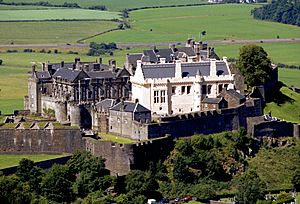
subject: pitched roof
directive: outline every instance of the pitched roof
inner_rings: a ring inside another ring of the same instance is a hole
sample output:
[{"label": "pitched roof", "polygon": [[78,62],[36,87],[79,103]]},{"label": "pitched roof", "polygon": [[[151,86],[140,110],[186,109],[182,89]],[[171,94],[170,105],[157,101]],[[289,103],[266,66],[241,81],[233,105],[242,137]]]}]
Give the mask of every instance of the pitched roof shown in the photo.
[{"label": "pitched roof", "polygon": [[137,65],[137,60],[141,60],[143,55],[144,54],[139,53],[137,54],[128,54],[127,57],[128,63],[132,65],[134,67],[138,66]]},{"label": "pitched roof", "polygon": [[219,104],[217,103],[221,102],[222,98],[204,98],[202,101],[202,103],[215,104]]},{"label": "pitched roof", "polygon": [[111,110],[117,111],[132,112],[150,112],[150,110],[149,110],[143,106],[141,104],[127,101],[123,102],[121,102],[112,107]]},{"label": "pitched roof", "polygon": [[96,107],[98,111],[101,111],[108,112],[110,108],[116,104],[116,100],[114,99],[105,99],[95,104]]},{"label": "pitched roof", "polygon": [[50,79],[51,77],[50,73],[47,71],[40,71],[36,72],[36,77],[39,79]]},{"label": "pitched roof", "polygon": [[179,52],[183,52],[184,53],[188,56],[196,56],[196,55],[193,48],[191,47],[181,47],[177,48],[174,48],[173,50],[175,54],[175,56],[177,56]]},{"label": "pitched roof", "polygon": [[75,79],[79,78],[79,79],[88,77],[88,76],[84,71],[80,70],[75,70],[63,68],[59,68],[54,74],[53,77],[56,78],[60,78],[71,82],[75,81]]},{"label": "pitched roof", "polygon": [[240,100],[246,99],[244,98],[246,97],[242,95],[236,91],[232,89],[228,89],[230,90],[226,90],[227,93],[231,95],[231,96]]},{"label": "pitched roof", "polygon": [[89,71],[91,72],[87,72],[88,76],[93,79],[98,78],[112,78],[116,77],[116,73],[111,71]]}]

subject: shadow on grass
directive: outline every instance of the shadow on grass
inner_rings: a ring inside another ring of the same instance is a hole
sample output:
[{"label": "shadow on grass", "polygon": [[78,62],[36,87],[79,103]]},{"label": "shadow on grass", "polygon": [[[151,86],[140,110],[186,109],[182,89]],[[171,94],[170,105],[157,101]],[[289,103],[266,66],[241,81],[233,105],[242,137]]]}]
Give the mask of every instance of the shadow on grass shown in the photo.
[{"label": "shadow on grass", "polygon": [[269,92],[266,96],[266,103],[275,102],[277,106],[281,106],[283,104],[288,102],[289,103],[293,104],[295,100],[292,98],[286,95],[280,91],[281,88],[286,86],[285,84],[279,81],[275,85]]}]

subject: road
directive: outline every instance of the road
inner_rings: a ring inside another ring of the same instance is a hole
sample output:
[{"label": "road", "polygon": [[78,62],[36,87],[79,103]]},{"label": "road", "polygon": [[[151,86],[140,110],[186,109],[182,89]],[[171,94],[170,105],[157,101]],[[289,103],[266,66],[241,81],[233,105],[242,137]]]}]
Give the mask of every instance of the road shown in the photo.
[{"label": "road", "polygon": [[[210,45],[229,44],[239,44],[260,43],[285,43],[283,42],[289,43],[291,42],[296,43],[300,43],[300,38],[289,38],[285,39],[270,39],[250,40],[233,40],[215,41],[211,41],[205,42]],[[69,47],[87,47],[90,45],[87,43],[77,43],[71,44],[67,43],[63,43],[61,44],[16,44],[4,45],[0,45],[0,48],[10,49],[19,48],[38,48]],[[186,43],[184,42],[161,42],[157,43],[153,42],[154,43],[117,43],[118,48],[119,47],[147,47],[156,45],[157,46],[169,46],[170,44],[183,45]]]}]

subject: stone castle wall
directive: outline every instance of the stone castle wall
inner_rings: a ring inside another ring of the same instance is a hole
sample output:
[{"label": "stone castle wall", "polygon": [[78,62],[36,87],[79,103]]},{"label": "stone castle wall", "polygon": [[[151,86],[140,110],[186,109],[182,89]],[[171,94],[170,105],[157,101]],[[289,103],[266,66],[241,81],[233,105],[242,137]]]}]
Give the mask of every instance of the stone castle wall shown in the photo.
[{"label": "stone castle wall", "polygon": [[77,129],[0,129],[0,152],[13,153],[19,152],[26,153],[72,153],[78,150],[84,149],[85,145],[82,139],[81,132]]}]

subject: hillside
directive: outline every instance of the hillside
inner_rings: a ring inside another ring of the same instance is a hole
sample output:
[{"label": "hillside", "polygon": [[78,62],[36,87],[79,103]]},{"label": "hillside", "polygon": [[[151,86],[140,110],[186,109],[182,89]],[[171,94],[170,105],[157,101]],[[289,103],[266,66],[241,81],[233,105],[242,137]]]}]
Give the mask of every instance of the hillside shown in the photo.
[{"label": "hillside", "polygon": [[249,160],[249,169],[255,169],[258,174],[265,182],[268,190],[275,189],[288,189],[292,188],[291,179],[294,172],[297,167],[299,167],[300,159],[299,155],[300,149],[300,144],[298,141],[289,147],[263,148],[261,149],[255,157]]},{"label": "hillside", "polygon": [[272,102],[267,103],[265,108],[264,111],[265,115],[271,111],[273,117],[274,116],[279,118],[282,120],[296,122],[300,123],[300,94],[293,91],[286,87],[282,87],[280,90],[280,93],[274,93],[274,100],[272,100]]}]

